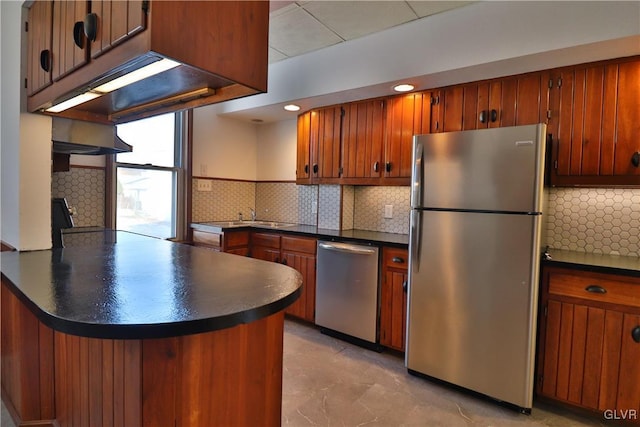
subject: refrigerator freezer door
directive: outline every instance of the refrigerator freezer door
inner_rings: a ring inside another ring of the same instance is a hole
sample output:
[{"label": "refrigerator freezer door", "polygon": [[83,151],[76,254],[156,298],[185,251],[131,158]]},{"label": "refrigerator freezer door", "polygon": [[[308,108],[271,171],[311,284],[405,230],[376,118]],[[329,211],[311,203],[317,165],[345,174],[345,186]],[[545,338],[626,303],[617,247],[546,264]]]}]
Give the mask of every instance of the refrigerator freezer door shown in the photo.
[{"label": "refrigerator freezer door", "polygon": [[[531,408],[532,403],[539,250],[540,215],[524,215],[431,211],[412,211],[412,232],[417,231],[420,235],[412,238],[409,271],[409,295],[406,364],[409,369],[464,387],[523,408]],[[415,242],[421,242],[419,249]]]},{"label": "refrigerator freezer door", "polygon": [[428,208],[528,212],[542,212],[542,197],[546,124],[521,126],[423,135],[414,137],[412,197],[412,208]]}]

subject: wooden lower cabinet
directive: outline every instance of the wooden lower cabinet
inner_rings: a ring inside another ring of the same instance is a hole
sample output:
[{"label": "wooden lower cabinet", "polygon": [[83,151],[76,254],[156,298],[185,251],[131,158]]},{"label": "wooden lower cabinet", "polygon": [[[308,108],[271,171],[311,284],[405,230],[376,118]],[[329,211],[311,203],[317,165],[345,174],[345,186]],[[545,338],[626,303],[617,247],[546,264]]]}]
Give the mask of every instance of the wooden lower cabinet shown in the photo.
[{"label": "wooden lower cabinet", "polygon": [[197,230],[193,230],[193,237],[192,241],[194,246],[204,247],[218,251],[244,256],[249,256],[249,231],[245,230],[230,231],[226,231],[219,233],[208,232]]},{"label": "wooden lower cabinet", "polygon": [[636,423],[640,422],[640,278],[596,273],[549,267],[545,267],[543,271],[538,361],[537,366],[537,395],[602,413],[603,418],[612,417],[623,418]]},{"label": "wooden lower cabinet", "polygon": [[401,351],[405,351],[406,318],[407,302],[406,286],[408,279],[408,250],[401,248],[383,247],[382,252],[382,260],[380,322],[380,344],[393,349]]},{"label": "wooden lower cabinet", "polygon": [[251,232],[251,257],[287,265],[299,271],[303,278],[301,294],[299,298],[285,310],[286,314],[311,322],[315,322],[316,258],[317,240],[313,238],[286,235],[279,233]]}]

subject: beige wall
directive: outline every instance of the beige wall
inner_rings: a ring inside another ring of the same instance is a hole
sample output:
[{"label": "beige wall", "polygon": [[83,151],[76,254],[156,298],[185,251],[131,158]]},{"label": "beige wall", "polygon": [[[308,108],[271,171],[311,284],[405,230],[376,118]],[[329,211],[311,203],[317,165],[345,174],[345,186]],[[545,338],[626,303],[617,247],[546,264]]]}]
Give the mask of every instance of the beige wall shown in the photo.
[{"label": "beige wall", "polygon": [[284,180],[295,180],[296,157],[297,141],[297,119],[282,121],[258,126],[257,163],[257,181]]},{"label": "beige wall", "polygon": [[193,176],[239,179],[255,181],[257,168],[257,136],[256,125],[217,115],[217,105],[198,108],[194,110],[193,119]]}]

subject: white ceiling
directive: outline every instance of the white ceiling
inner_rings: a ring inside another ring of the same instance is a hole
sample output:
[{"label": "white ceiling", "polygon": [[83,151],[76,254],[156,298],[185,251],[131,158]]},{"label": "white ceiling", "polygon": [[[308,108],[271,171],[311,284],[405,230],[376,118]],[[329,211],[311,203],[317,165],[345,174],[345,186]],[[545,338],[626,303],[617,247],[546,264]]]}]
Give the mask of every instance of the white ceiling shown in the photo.
[{"label": "white ceiling", "polygon": [[431,15],[463,6],[473,2],[469,1],[346,1],[304,0],[306,1],[272,1],[270,5],[269,62],[273,63],[288,58],[351,40]]},{"label": "white ceiling", "polygon": [[606,59],[640,54],[640,1],[485,1],[463,2],[435,1],[368,1],[352,0],[336,1],[313,0],[309,1],[271,1],[271,11],[269,79],[268,92],[221,103],[210,107],[218,114],[246,121],[267,123],[295,118],[297,114],[284,111],[282,107],[291,102],[299,104],[303,111],[318,107],[393,94],[392,87],[399,82],[410,82],[419,90]]}]

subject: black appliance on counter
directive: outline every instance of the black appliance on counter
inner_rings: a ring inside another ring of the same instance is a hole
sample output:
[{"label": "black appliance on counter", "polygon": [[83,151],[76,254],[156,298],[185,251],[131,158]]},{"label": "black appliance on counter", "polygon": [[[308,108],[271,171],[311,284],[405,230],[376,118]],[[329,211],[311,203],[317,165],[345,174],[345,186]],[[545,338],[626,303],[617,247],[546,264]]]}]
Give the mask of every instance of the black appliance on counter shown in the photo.
[{"label": "black appliance on counter", "polygon": [[53,248],[60,248],[64,247],[62,237],[62,229],[73,228],[74,224],[71,215],[67,202],[65,198],[52,198],[51,209],[52,219],[51,223],[52,231],[52,242]]}]

